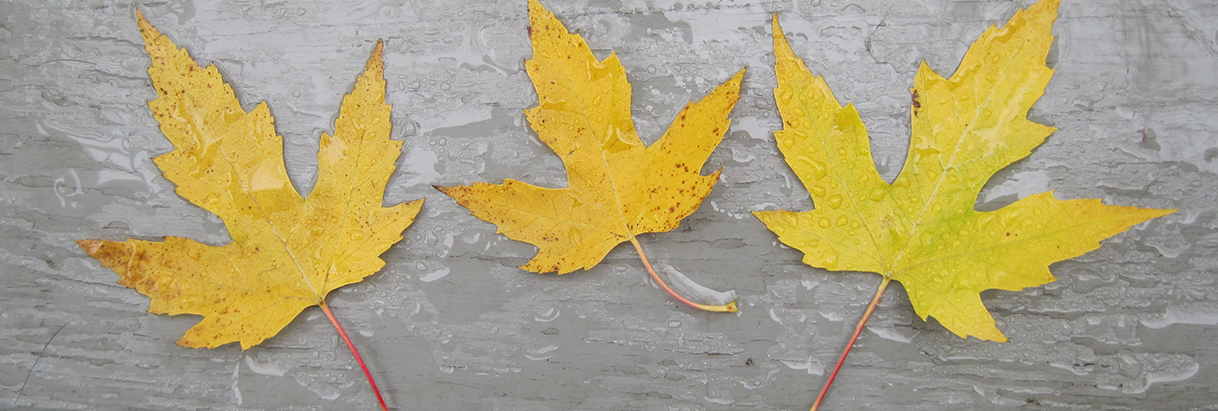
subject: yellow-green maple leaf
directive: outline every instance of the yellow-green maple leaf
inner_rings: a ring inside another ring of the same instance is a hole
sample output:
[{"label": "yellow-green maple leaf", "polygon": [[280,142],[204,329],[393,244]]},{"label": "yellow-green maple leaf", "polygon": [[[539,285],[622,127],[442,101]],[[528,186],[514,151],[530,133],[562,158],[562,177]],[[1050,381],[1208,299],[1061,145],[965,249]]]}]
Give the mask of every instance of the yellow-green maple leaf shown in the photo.
[{"label": "yellow-green maple leaf", "polygon": [[637,246],[637,234],[667,231],[677,227],[680,220],[696,210],[718,179],[718,171],[704,177],[698,173],[729,127],[728,114],[738,99],[743,70],[700,101],[686,106],[661,138],[648,148],[637,135],[630,112],[631,90],[623,68],[615,54],[598,61],[580,35],[571,33],[536,0],[529,0],[530,36],[535,53],[525,66],[539,96],[540,106],[525,111],[527,118],[541,140],[563,159],[568,179],[568,188],[545,188],[510,179],[501,184],[477,183],[471,186],[437,187],[481,219],[498,225],[500,234],[538,246],[538,254],[521,268],[529,271],[566,273],[595,266],[617,245],[628,240]]},{"label": "yellow-green maple leaf", "polygon": [[955,74],[946,80],[923,64],[916,75],[911,109],[912,137],[904,168],[891,186],[880,178],[871,157],[866,129],[852,105],[840,106],[822,77],[814,77],[790,48],[775,17],[773,30],[778,86],[774,92],[785,127],[775,137],[789,165],[812,195],[816,209],[804,212],[766,211],[754,213],[786,244],[805,252],[804,263],[834,271],[873,272],[903,284],[918,315],[925,320],[930,315],[959,337],[975,336],[984,340],[1006,341],[978,295],[985,289],[1019,290],[1053,281],[1048,265],[1098,249],[1100,240],[1121,232],[1134,224],[1175,211],[1102,205],[1098,199],[1056,200],[1050,192],[1033,195],[990,213],[973,209],[980,190],[994,173],[1029,154],[1055,129],[1026,119],[1026,112],[1041,95],[1053,72],[1044,63],[1052,42],[1051,30],[1059,0],[1043,0],[1017,14],[1002,28],[989,27],[969,49]]},{"label": "yellow-green maple leaf", "polygon": [[201,67],[138,14],[146,51],[153,62],[148,71],[159,96],[149,105],[163,132],[176,148],[154,160],[167,178],[178,185],[177,194],[221,217],[234,241],[222,246],[210,246],[187,238],[166,237],[164,242],[89,240],[77,241],[87,253],[120,275],[120,283],[151,297],[150,313],[195,314],[205,316],[177,342],[186,347],[214,347],[238,340],[245,350],[276,334],[307,307],[324,303],[327,292],[360,281],[385,265],[378,256],[399,240],[422,206],[422,200],[382,208],[383,193],[403,143],[390,140],[390,106],[384,102],[385,86],[379,41],[353,91],[344,98],[333,136],[322,134],[317,182],[308,199],[301,198],[290,182],[284,165],[282,137],[276,134],[270,112],[264,101],[247,114],[214,66]]}]

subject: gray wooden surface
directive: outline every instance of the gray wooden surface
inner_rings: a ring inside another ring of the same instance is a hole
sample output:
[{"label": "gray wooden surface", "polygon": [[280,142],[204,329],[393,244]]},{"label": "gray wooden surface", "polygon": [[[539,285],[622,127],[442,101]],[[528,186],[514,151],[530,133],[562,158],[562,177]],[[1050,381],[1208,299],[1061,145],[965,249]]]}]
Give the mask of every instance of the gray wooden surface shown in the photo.
[{"label": "gray wooden surface", "polygon": [[[1028,1],[882,0],[547,1],[551,10],[603,55],[615,49],[633,81],[635,121],[646,142],[656,139],[686,100],[698,98],[743,66],[749,68],[732,128],[704,170],[723,168],[722,180],[704,204],[676,230],[641,238],[651,257],[712,288],[738,291],[740,314],[708,314],[678,305],[648,280],[632,248],[621,245],[597,268],[560,277],[516,270],[532,255],[534,247],[508,240],[430,187],[513,178],[554,187],[565,183],[561,163],[527,128],[521,111],[537,103],[521,61],[529,56],[524,0],[339,2],[221,0],[138,4],[156,26],[203,63],[215,63],[248,109],[266,99],[284,138],[289,170],[303,193],[312,185],[319,134],[331,130],[341,96],[350,88],[377,38],[383,38],[396,138],[406,141],[386,201],[427,198],[422,212],[379,275],[334,293],[329,300],[370,362],[394,409],[478,410],[631,410],[806,409],[880,279],[874,274],[832,273],[805,266],[748,212],[764,209],[813,207],[776,149],[769,16],[777,11],[795,49],[842,99],[856,104],[871,132],[875,160],[886,179],[899,171],[908,140],[908,88],[921,58],[942,73],[951,73],[974,38],[990,24],[1001,24]],[[1101,198],[1109,204],[1181,209],[1106,241],[1100,250],[1051,267],[1060,280],[1031,290],[982,294],[1011,343],[958,339],[935,323],[918,320],[900,286],[889,290],[827,402],[828,409],[1216,409],[1218,376],[1218,225],[1215,198],[1218,188],[1218,3],[1206,0],[1068,0],[1062,7],[1050,64],[1058,71],[1030,117],[1060,129],[1029,157],[998,174],[979,198],[979,208],[992,209],[1033,193],[1054,189],[1058,198]],[[0,409],[373,409],[376,404],[356,364],[318,308],[309,309],[280,334],[257,348],[184,349],[173,344],[198,318],[148,315],[147,298],[116,284],[117,276],[84,255],[73,239],[180,236],[220,245],[228,241],[222,222],[179,197],[149,159],[171,149],[144,105],[153,97],[131,1],[0,1]]]}]

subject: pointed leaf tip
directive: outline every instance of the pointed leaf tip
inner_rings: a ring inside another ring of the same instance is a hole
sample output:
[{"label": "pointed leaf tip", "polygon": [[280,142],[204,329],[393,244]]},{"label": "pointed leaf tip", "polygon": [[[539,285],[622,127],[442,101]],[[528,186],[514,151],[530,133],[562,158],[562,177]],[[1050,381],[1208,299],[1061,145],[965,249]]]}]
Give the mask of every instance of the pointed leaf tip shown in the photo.
[{"label": "pointed leaf tip", "polygon": [[737,71],[725,84],[734,86],[734,88],[739,89],[743,79],[743,77],[746,73],[748,67],[744,67]]},{"label": "pointed leaf tip", "polygon": [[76,242],[80,248],[81,248],[88,254],[93,254],[100,248],[102,243],[100,240],[90,239],[83,239],[81,240],[76,240]]},{"label": "pointed leaf tip", "polygon": [[140,9],[137,7],[136,12],[137,22],[142,36],[145,40],[145,43],[150,43],[150,39],[156,38],[160,33],[147,19]]},{"label": "pointed leaf tip", "polygon": [[383,78],[384,63],[383,62],[383,41],[379,38],[373,51],[367,61],[364,75],[373,74],[378,78]]}]

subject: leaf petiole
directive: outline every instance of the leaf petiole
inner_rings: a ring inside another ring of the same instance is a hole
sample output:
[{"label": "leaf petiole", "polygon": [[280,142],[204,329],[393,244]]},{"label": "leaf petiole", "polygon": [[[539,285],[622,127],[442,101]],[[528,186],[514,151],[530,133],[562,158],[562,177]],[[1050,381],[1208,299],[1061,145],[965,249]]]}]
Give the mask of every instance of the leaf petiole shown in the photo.
[{"label": "leaf petiole", "polygon": [[319,304],[320,306],[352,353],[363,371],[380,405],[382,411],[387,411],[388,409],[374,379],[358,351],[351,341],[338,321],[324,300]]},{"label": "leaf petiole", "polygon": [[829,376],[815,402],[811,408],[811,411],[816,411],[820,406],[828,390],[834,381],[846,358],[854,345],[866,323],[876,308],[884,292],[891,281],[892,280],[886,276],[880,284],[876,293],[873,299],[857,325],[849,342],[841,354],[834,369]]},{"label": "leaf petiole", "polygon": [[651,266],[638,240],[631,237],[630,241],[634,246],[646,268],[652,277],[662,288],[679,301],[696,308],[707,311],[716,312],[738,312],[737,301],[733,301],[727,304],[721,305],[706,305],[693,302],[683,297],[670,288],[658,275]]}]

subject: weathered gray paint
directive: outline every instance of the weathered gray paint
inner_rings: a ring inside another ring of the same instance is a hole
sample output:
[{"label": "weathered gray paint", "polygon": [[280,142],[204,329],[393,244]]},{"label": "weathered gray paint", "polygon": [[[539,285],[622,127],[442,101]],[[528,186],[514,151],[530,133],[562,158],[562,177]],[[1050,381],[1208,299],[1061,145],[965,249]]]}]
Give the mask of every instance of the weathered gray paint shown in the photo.
[{"label": "weathered gray paint", "polygon": [[[529,55],[524,0],[340,2],[152,2],[139,6],[155,25],[204,63],[216,63],[248,109],[266,99],[284,136],[289,170],[303,192],[312,184],[319,133],[331,130],[341,95],[351,87],[376,39],[383,37],[396,137],[406,143],[386,201],[428,198],[405,240],[385,254],[384,272],[333,294],[330,301],[377,373],[391,403],[398,409],[510,410],[637,409],[653,410],[800,409],[808,407],[879,280],[872,274],[832,273],[802,265],[798,252],[781,246],[748,212],[761,209],[807,209],[813,205],[776,150],[769,14],[777,11],[797,53],[864,117],[882,175],[891,180],[900,167],[908,139],[908,88],[921,58],[943,74],[953,71],[970,42],[990,24],[1001,24],[1028,1],[872,0],[716,1],[549,1],[547,5],[603,55],[615,49],[634,83],[634,118],[645,140],[653,141],[687,100],[699,97],[743,66],[749,69],[731,130],[704,170],[723,168],[722,181],[701,208],[672,232],[642,237],[653,261],[673,266],[705,286],[738,291],[743,310],[737,315],[707,314],[678,305],[650,283],[630,246],[619,246],[598,268],[559,277],[519,271],[534,248],[505,238],[429,186],[514,178],[555,187],[566,181],[559,161],[526,127],[521,111],[536,102],[521,62]],[[1030,116],[1060,129],[1028,158],[999,173],[978,201],[987,210],[1036,192],[1055,190],[1058,198],[1101,198],[1111,204],[1181,209],[1178,213],[1136,227],[1083,257],[1053,265],[1058,282],[1020,292],[987,292],[983,296],[1011,343],[965,341],[915,316],[901,287],[890,289],[827,403],[829,409],[1216,409],[1218,374],[1218,254],[1218,178],[1218,3],[1205,0],[1066,1],[1050,61],[1057,74]],[[149,159],[171,149],[144,105],[153,97],[131,1],[0,2],[0,381],[0,409],[373,409],[376,404],[352,358],[318,309],[310,309],[265,345],[242,352],[235,344],[207,351],[172,344],[197,318],[147,315],[147,298],[115,284],[117,275],[86,258],[74,239],[183,236],[217,244],[228,241],[222,222],[177,196]]]}]

